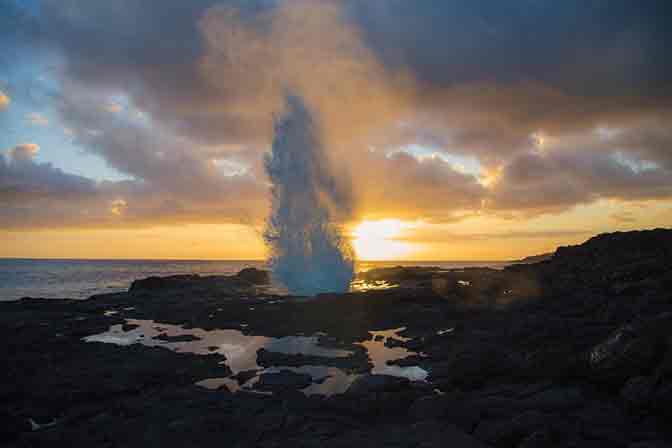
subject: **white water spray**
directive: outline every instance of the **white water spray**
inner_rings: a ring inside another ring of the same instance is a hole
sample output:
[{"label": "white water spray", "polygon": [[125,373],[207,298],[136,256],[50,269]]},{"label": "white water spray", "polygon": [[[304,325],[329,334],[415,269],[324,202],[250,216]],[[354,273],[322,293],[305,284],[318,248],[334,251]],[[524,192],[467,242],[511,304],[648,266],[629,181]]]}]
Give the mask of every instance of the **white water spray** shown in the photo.
[{"label": "white water spray", "polygon": [[274,278],[284,284],[292,294],[311,295],[323,292],[346,292],[354,275],[353,252],[349,243],[332,220],[334,215],[349,212],[352,207],[349,190],[332,174],[312,116],[300,98],[290,94],[287,98],[285,114],[275,122],[272,150],[265,160],[265,167],[272,183],[272,213],[263,236],[270,250],[270,265]]}]

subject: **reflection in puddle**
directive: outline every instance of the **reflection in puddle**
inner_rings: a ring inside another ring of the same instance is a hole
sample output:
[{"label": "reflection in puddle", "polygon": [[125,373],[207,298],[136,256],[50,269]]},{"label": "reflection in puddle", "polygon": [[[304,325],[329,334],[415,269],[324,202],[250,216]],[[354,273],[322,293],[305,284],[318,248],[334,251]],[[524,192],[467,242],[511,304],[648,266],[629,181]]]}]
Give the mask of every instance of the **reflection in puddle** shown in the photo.
[{"label": "reflection in puddle", "polygon": [[[227,378],[211,378],[200,381],[197,385],[210,389],[219,389],[222,385],[232,392],[248,390],[253,392],[261,374],[271,374],[286,370],[296,373],[310,375],[313,383],[301,391],[308,395],[317,394],[329,395],[343,393],[358,376],[337,368],[318,365],[305,365],[297,367],[275,366],[264,369],[257,364],[257,351],[262,348],[272,352],[287,354],[300,354],[335,358],[352,356],[354,352],[346,350],[318,346],[318,334],[311,336],[289,336],[278,338],[246,335],[237,330],[226,329],[220,330],[186,329],[176,325],[157,323],[151,320],[126,319],[126,325],[127,332],[122,325],[113,325],[107,332],[83,338],[87,342],[101,342],[125,346],[137,343],[151,347],[161,347],[180,353],[190,353],[204,355],[217,353],[227,358],[224,362],[233,373]],[[426,380],[427,372],[419,367],[390,365],[388,361],[394,361],[418,354],[400,346],[387,346],[392,340],[402,343],[411,339],[398,335],[406,328],[370,332],[372,339],[356,344],[365,348],[373,367],[370,373],[405,377],[413,381]],[[236,376],[242,372],[245,377],[239,382]]]},{"label": "reflection in puddle", "polygon": [[401,366],[388,364],[388,362],[399,360],[412,355],[418,354],[403,347],[387,347],[386,342],[390,339],[405,342],[411,339],[403,337],[398,334],[406,329],[405,327],[395,329],[382,331],[369,331],[372,336],[372,340],[366,341],[358,344],[365,348],[374,367],[371,371],[372,374],[388,375],[407,378],[412,381],[424,381],[429,373],[418,366]]},{"label": "reflection in puddle", "polygon": [[383,344],[389,339],[393,340],[397,340],[402,342],[406,342],[411,340],[411,338],[406,338],[398,334],[406,330],[406,327],[399,327],[401,328],[387,330],[373,331],[368,331],[372,336],[373,340],[382,340]]}]

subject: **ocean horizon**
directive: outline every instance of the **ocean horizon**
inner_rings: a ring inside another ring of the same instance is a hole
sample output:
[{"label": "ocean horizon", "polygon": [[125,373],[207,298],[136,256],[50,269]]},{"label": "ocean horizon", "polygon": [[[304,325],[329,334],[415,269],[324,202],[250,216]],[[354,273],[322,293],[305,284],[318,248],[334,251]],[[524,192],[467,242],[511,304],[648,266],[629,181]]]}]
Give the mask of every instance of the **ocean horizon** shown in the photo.
[{"label": "ocean horizon", "polygon": [[[17,300],[24,297],[85,299],[96,294],[125,291],[134,280],[151,276],[163,276],[185,274],[212,275],[229,275],[234,274],[247,267],[262,269],[268,268],[266,260],[190,260],[168,259],[88,259],[66,258],[0,258],[0,301],[8,301]],[[471,267],[483,267],[502,268],[512,261],[462,260],[453,261],[445,260],[382,260],[378,261],[362,260],[356,262],[356,272],[362,272],[376,268],[400,266],[410,266],[437,267],[441,269],[457,269]]]}]

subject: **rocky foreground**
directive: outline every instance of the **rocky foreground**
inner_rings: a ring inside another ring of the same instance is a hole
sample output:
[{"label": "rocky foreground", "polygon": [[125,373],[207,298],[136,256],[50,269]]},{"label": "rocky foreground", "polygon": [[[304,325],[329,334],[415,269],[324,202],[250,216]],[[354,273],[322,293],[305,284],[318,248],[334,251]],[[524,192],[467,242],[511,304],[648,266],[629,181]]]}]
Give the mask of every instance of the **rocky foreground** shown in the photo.
[{"label": "rocky foreground", "polygon": [[[660,230],[599,235],[579,246],[561,248],[547,261],[512,266],[504,270],[470,269],[455,271],[397,268],[367,272],[360,280],[396,284],[396,289],[303,298],[272,296],[264,287],[266,273],[249,269],[231,277],[184,276],[136,281],[127,293],[97,295],[85,301],[28,299],[0,304],[0,376],[0,445],[14,447],[54,446],[119,447],[291,446],[342,447],[369,446],[526,447],[672,447],[672,231]],[[259,366],[329,364],[359,375],[344,394],[304,396],[300,389],[311,381],[286,371],[261,379],[254,390],[233,393],[226,387],[210,391],[194,384],[204,379],[223,376],[222,355],[177,353],[158,347],[82,342],[82,338],[105,331],[132,318],[203,329],[237,329],[248,335],[276,336],[321,334],[320,345],[352,349],[349,358],[325,358],[257,352]],[[397,361],[401,365],[418,365],[430,373],[425,382],[367,373],[372,365],[356,343],[370,338],[369,331],[402,327],[404,338],[387,341],[421,354]]]}]

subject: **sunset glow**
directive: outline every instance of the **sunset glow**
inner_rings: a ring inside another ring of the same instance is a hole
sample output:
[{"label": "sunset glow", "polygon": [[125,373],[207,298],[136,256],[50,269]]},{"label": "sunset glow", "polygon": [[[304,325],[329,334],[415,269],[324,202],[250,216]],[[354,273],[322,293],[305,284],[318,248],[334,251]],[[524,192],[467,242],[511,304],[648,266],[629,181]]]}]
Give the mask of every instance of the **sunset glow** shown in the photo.
[{"label": "sunset glow", "polygon": [[398,220],[392,219],[378,221],[362,221],[354,230],[352,243],[357,255],[359,259],[366,260],[392,260],[396,259],[400,260],[412,254],[414,247],[410,244],[395,240],[395,238],[400,236],[404,228],[409,226]]}]

